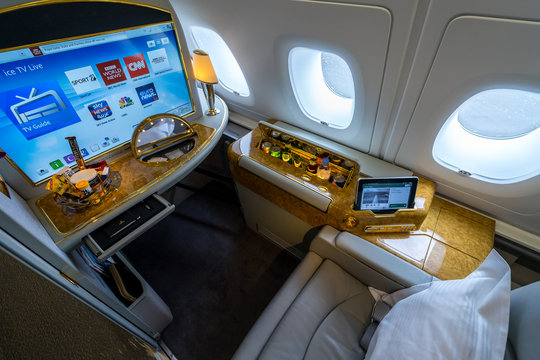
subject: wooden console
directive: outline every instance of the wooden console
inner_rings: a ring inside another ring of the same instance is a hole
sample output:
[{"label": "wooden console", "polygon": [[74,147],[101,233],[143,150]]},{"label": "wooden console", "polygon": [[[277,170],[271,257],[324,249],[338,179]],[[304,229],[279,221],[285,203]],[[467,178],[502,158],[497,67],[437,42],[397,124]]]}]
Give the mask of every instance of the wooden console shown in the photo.
[{"label": "wooden console", "polygon": [[[360,211],[352,210],[356,195],[356,182],[359,177],[365,177],[361,166],[343,154],[336,153],[298,137],[286,133],[284,138],[270,126],[260,125],[256,129],[230,146],[228,154],[234,181],[252,191],[313,227],[329,226],[358,235],[384,248],[409,262],[442,279],[463,278],[475,269],[484,259],[493,247],[494,221],[435,196],[435,183],[420,176],[416,197],[417,208],[399,210],[393,214],[377,215],[368,210]],[[352,168],[330,165],[335,172],[346,175],[347,181],[343,187],[337,186],[312,174],[307,174],[304,166],[306,159],[313,156],[311,148],[321,150],[353,163]],[[244,157],[280,175],[285,182],[290,181],[303,186],[317,194],[327,197],[330,201],[326,211],[292,194],[279,184],[261,176],[241,165]],[[289,151],[302,156],[303,167],[296,167],[288,162],[264,152],[261,146],[266,141],[282,148],[289,146]],[[391,232],[371,233],[366,231],[370,225],[393,225],[396,224],[414,224],[416,230],[404,232]]]}]

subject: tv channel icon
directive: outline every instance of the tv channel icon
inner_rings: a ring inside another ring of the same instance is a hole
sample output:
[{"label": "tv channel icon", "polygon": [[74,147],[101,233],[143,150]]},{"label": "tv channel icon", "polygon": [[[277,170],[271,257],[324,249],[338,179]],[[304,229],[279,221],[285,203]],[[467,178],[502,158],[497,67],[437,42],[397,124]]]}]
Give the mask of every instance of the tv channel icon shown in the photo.
[{"label": "tv channel icon", "polygon": [[95,73],[91,66],[82,67],[64,72],[78,96],[87,92],[95,90],[100,88],[101,86]]},{"label": "tv channel icon", "polygon": [[159,98],[155,88],[154,83],[151,83],[135,88],[142,105],[145,105],[160,99]]},{"label": "tv channel icon", "polygon": [[143,54],[141,53],[123,58],[123,59],[131,78],[135,78],[147,74],[149,74],[149,70]]},{"label": "tv channel icon", "polygon": [[104,82],[107,86],[123,81],[127,80],[126,76],[122,67],[119,60],[113,60],[97,64],[96,65]]},{"label": "tv channel icon", "polygon": [[147,52],[150,64],[154,73],[157,73],[171,68],[167,55],[166,51],[163,47],[159,49]]},{"label": "tv channel icon", "polygon": [[118,105],[120,109],[123,109],[130,106],[134,105],[134,103],[130,96],[122,96],[118,101]]},{"label": "tv channel icon", "polygon": [[34,84],[10,90],[4,92],[0,92],[0,108],[7,116],[18,130],[24,135],[27,141],[81,121],[68,99],[58,84],[55,80],[50,80],[43,82]]},{"label": "tv channel icon", "polygon": [[101,100],[94,103],[87,105],[87,107],[90,113],[94,119],[98,121],[110,116],[112,116],[112,111],[109,105],[106,100]]},{"label": "tv channel icon", "polygon": [[43,53],[40,48],[39,46],[32,46],[34,47],[29,47],[29,49],[34,57],[41,56],[43,55]]}]

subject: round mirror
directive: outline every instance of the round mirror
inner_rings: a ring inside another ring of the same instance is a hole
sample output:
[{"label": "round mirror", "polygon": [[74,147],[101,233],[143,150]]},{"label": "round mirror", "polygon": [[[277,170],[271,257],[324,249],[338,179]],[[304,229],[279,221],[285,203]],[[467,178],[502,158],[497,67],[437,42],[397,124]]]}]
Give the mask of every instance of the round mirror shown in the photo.
[{"label": "round mirror", "polygon": [[173,114],[157,114],[147,118],[140,123],[134,131],[132,136],[131,147],[132,153],[135,158],[141,161],[149,163],[157,163],[176,160],[194,147],[196,133],[192,128],[190,124],[181,117]]}]

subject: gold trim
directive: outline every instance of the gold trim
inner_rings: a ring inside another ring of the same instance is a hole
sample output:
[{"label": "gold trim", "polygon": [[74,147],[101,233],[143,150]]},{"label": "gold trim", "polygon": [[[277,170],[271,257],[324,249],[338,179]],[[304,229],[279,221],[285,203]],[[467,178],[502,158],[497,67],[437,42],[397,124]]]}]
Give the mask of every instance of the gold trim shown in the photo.
[{"label": "gold trim", "polygon": [[77,287],[79,287],[79,285],[72,279],[67,275],[65,273],[61,272],[59,272],[59,275],[69,282],[73,285]]},{"label": "gold trim", "polygon": [[39,0],[35,1],[22,4],[13,5],[5,8],[0,8],[0,14],[6,12],[14,11],[19,9],[50,4],[65,3],[69,2],[73,3],[80,2],[98,2],[119,3],[133,5],[137,5],[143,7],[151,8],[172,14],[172,12],[167,9],[156,6],[132,1],[124,0],[117,1],[113,0],[52,0]]},{"label": "gold trim", "polygon": [[[133,157],[138,160],[143,156],[164,148],[186,138],[196,135],[196,133],[188,122],[180,116],[166,113],[162,113],[160,114],[156,114],[146,118],[137,126],[133,132],[131,143],[131,149]],[[153,121],[158,120],[163,121],[163,118],[168,118],[176,120],[187,127],[187,130],[181,133],[170,136],[149,142],[139,146],[136,145],[139,134],[147,129],[144,129],[148,124],[153,125]],[[142,150],[150,146],[151,148],[147,150]]]},{"label": "gold trim", "polygon": [[[214,139],[221,129],[225,127],[227,123],[225,117],[217,129],[213,128],[211,133],[206,140],[201,143],[197,148],[185,155],[192,155],[180,162],[166,172],[157,179],[151,182],[131,193],[108,209],[80,224],[67,232],[60,232],[54,222],[42,208],[38,204],[39,200],[51,195],[47,195],[36,200],[36,205],[37,207],[52,226],[51,227],[57,235],[64,235],[64,237],[54,243],[57,245],[69,238],[70,235],[79,231],[91,224],[95,222],[100,218],[113,211],[135,197],[145,192],[153,186],[158,184],[167,178],[180,168],[185,165],[185,163],[201,152],[206,147],[208,143]],[[209,128],[211,127],[196,123],[192,125],[195,129],[199,126]],[[225,109],[225,102],[220,98],[216,98],[222,103]],[[131,155],[127,154],[118,159],[119,160]]]},{"label": "gold trim", "polygon": [[7,185],[1,175],[0,176],[0,192],[9,198],[11,198],[9,193],[9,189],[8,189]]},{"label": "gold trim", "polygon": [[[134,5],[159,10],[167,13],[172,17],[170,21],[147,24],[133,27],[121,28],[105,32],[94,33],[80,36],[57,39],[43,42],[27,44],[15,47],[0,49],[0,53],[3,53],[33,46],[38,46],[65,41],[83,39],[125,31],[129,31],[146,27],[168,24],[172,24],[182,66],[183,74],[189,92],[192,111],[183,117],[190,118],[197,114],[193,93],[190,84],[185,60],[182,51],[183,47],[178,36],[178,30],[173,12],[167,9],[151,5],[128,1],[92,0],[74,0],[68,2],[91,2],[116,3]],[[65,3],[69,1],[61,0],[41,0],[28,3],[16,5],[0,9],[0,14],[25,8],[44,5]],[[5,157],[10,165],[25,179],[34,187],[38,187],[46,183],[54,173],[35,183],[7,154]],[[92,161],[104,157],[126,145],[128,140],[96,156],[86,159],[86,161]],[[74,169],[76,165],[69,167]]]}]

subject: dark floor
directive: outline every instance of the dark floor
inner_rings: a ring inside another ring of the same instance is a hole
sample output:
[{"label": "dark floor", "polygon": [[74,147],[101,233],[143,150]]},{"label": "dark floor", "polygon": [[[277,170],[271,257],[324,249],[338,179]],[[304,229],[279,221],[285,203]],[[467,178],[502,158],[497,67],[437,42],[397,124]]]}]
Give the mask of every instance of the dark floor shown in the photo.
[{"label": "dark floor", "polygon": [[176,211],[127,247],[123,251],[147,281],[169,306],[175,319],[163,333],[163,340],[180,360],[229,359],[262,311],[298,263],[298,260],[246,227],[233,189],[215,181],[203,188],[203,192],[212,195],[194,194],[177,207]]}]

